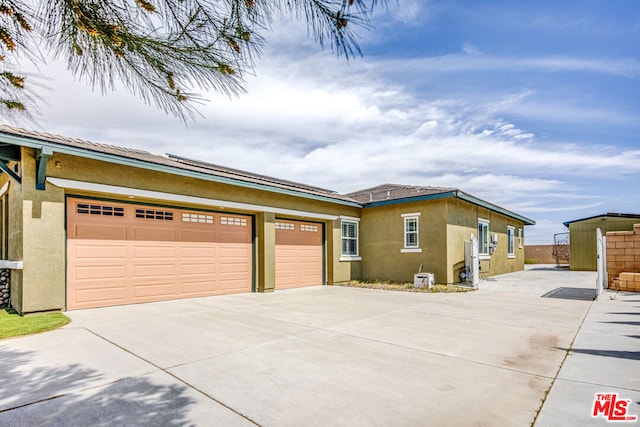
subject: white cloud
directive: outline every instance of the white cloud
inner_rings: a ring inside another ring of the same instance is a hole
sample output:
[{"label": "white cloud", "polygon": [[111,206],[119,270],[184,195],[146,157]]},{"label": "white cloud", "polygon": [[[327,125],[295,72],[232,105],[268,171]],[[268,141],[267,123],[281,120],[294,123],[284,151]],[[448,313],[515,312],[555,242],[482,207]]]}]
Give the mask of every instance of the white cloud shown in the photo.
[{"label": "white cloud", "polygon": [[387,69],[402,69],[420,72],[440,73],[482,71],[518,71],[533,70],[547,72],[569,71],[576,72],[586,72],[627,77],[640,77],[640,62],[634,59],[615,58],[609,59],[598,59],[562,56],[518,57],[489,55],[476,52],[470,56],[467,52],[433,57],[420,57],[396,59],[388,59],[384,64]]},{"label": "white cloud", "polygon": [[429,18],[428,7],[428,2],[424,1],[413,1],[405,0],[407,1],[398,2],[397,5],[391,5],[389,6],[393,19],[404,24],[410,25],[414,25],[425,22]]},{"label": "white cloud", "polygon": [[479,51],[477,47],[473,43],[469,42],[465,42],[463,45],[462,50],[465,54],[470,55],[477,54]]},{"label": "white cloud", "polygon": [[[483,90],[478,93],[458,92],[415,91],[401,76],[429,71],[436,82],[439,74],[459,70],[539,68],[560,67],[556,61],[522,61],[515,65],[506,58],[495,58],[478,54],[398,61],[365,59],[348,63],[313,48],[303,58],[296,52],[278,50],[288,37],[297,38],[300,34],[286,34],[281,28],[275,36],[276,42],[258,65],[257,77],[247,77],[248,95],[232,100],[216,94],[206,94],[212,100],[200,108],[203,117],[187,126],[144,104],[133,96],[119,92],[101,96],[74,82],[60,63],[53,63],[45,71],[56,79],[46,97],[52,105],[43,107],[42,130],[114,144],[145,149],[161,154],[166,152],[346,192],[386,182],[421,185],[452,186],[522,214],[571,213],[570,217],[603,206],[600,199],[576,201],[580,197],[588,197],[576,183],[576,178],[588,181],[609,177],[611,172],[640,174],[640,150],[622,150],[613,145],[580,145],[545,139],[520,125],[515,117],[555,118],[560,121],[595,118],[601,114],[592,107],[545,104],[536,99],[536,92],[528,88]],[[598,66],[598,61],[573,61],[575,69],[600,69],[615,74],[615,70]],[[548,229],[539,226],[540,233],[557,229],[550,223]],[[571,70],[570,59],[563,66]]]}]

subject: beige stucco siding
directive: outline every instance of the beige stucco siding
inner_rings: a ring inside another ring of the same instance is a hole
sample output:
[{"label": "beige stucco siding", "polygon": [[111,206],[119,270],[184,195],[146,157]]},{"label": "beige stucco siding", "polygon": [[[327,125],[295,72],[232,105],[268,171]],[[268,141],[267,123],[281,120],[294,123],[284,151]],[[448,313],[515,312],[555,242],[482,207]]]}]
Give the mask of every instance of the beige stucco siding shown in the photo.
[{"label": "beige stucco siding", "polygon": [[[24,272],[16,270],[12,273],[12,304],[20,311],[25,313],[65,308],[65,195],[93,197],[142,203],[163,204],[162,200],[139,198],[130,199],[118,194],[96,193],[85,191],[66,191],[46,182],[46,190],[35,190],[36,170],[35,150],[22,147],[22,185],[10,185],[8,197],[12,206],[9,222],[9,259],[22,260],[25,266]],[[160,172],[60,154],[54,152],[47,165],[47,176],[52,177],[211,199],[327,215],[359,217],[359,208],[326,201],[311,199],[257,189],[246,188]],[[238,213],[254,214],[256,224],[254,277],[257,290],[267,292],[274,289],[275,279],[275,214],[258,211],[224,209]],[[331,283],[359,278],[359,262],[339,262],[341,247],[340,225],[339,221],[324,221],[327,281]],[[206,207],[171,201],[172,206],[198,209]],[[210,210],[217,207],[206,206]]]},{"label": "beige stucco siding", "polygon": [[[342,282],[347,282],[351,280],[359,280],[362,276],[361,267],[362,263],[358,260],[341,260],[342,250],[342,230],[341,219],[327,222],[326,230],[327,242],[327,283],[330,284]],[[362,233],[360,225],[360,235]]]},{"label": "beige stucco siding", "polygon": [[[518,229],[525,229],[522,222],[468,202],[450,197],[439,199],[362,209],[361,229],[362,277],[367,280],[387,279],[397,281],[413,282],[413,275],[422,267],[422,272],[434,273],[436,283],[458,283],[464,266],[464,242],[470,240],[472,234],[478,237],[478,220],[481,218],[489,221],[489,234],[498,234],[498,245],[492,254],[481,261],[482,274],[488,276],[522,270],[524,266],[524,249],[518,245]],[[419,213],[419,245],[423,252],[401,253],[404,246],[404,224],[402,214]],[[514,255],[509,257],[507,246],[507,226],[514,227]]]},{"label": "beige stucco siding", "polygon": [[[387,279],[397,281],[413,282],[413,275],[419,272],[422,265],[422,272],[435,273],[435,280],[441,282],[446,280],[446,216],[446,201],[442,199],[425,202],[420,202],[397,204],[363,209],[361,216],[360,252],[362,257],[362,275],[365,280]],[[404,219],[402,214],[419,213],[418,220],[418,235],[420,252],[402,252],[404,245]]]},{"label": "beige stucco siding", "polygon": [[[82,181],[154,191],[242,203],[276,207],[286,209],[333,215],[344,215],[359,216],[359,208],[345,205],[256,189],[247,188],[161,172],[120,165],[54,153],[48,164],[47,176]],[[135,199],[141,202],[153,202],[153,200]]]},{"label": "beige stucco siding", "polygon": [[23,185],[11,185],[9,197],[13,207],[10,219],[10,258],[14,260],[22,260],[25,268],[22,272],[15,271],[12,275],[12,305],[25,313],[61,309],[65,307],[65,276],[64,191],[54,187],[43,191],[35,190],[36,162],[34,149],[22,148],[21,176]]},{"label": "beige stucco siding", "polygon": [[640,218],[631,218],[607,216],[604,216],[580,221],[569,224],[570,240],[570,270],[578,270],[595,271],[597,267],[596,229],[600,228],[603,235],[610,231],[628,231],[633,230],[633,225],[640,222]]},{"label": "beige stucco siding", "polygon": [[[434,273],[437,283],[457,283],[464,264],[464,242],[473,234],[477,235],[478,217],[491,221],[489,233],[498,235],[498,246],[489,259],[481,261],[483,274],[492,275],[523,269],[525,252],[517,243],[518,229],[524,229],[522,222],[466,201],[448,197],[405,203],[397,201],[385,206],[361,208],[327,200],[265,189],[240,186],[127,165],[121,165],[54,152],[47,165],[47,177],[102,184],[103,192],[84,190],[65,190],[47,181],[45,191],[36,190],[36,153],[34,149],[22,148],[22,185],[12,182],[6,197],[10,206],[7,231],[9,246],[8,259],[24,262],[25,270],[12,272],[12,304],[23,313],[64,308],[66,285],[65,262],[65,202],[67,196],[85,197],[134,203],[161,205],[183,208],[226,212],[251,215],[255,221],[253,282],[257,291],[268,292],[275,287],[275,223],[277,219],[306,220],[323,223],[324,278],[328,284],[356,279],[374,280],[378,279],[411,282],[418,271]],[[358,235],[359,257],[342,257],[341,217],[359,219]],[[418,222],[418,247],[405,248],[405,219],[404,215],[416,215]],[[178,195],[238,204],[235,208],[216,206],[210,202],[205,206],[169,195]],[[515,227],[515,256],[507,256],[507,226]],[[158,192],[157,197],[126,196],[123,187]],[[338,219],[319,219],[317,215],[334,216]],[[280,213],[263,212],[272,208]],[[2,183],[10,178],[3,174]],[[168,194],[165,202],[161,193]]]},{"label": "beige stucco siding", "polygon": [[[470,203],[451,198],[447,200],[447,253],[447,270],[446,283],[456,283],[460,281],[459,276],[465,266],[465,242],[470,240],[472,234],[477,237],[478,217],[478,208]],[[484,215],[489,211],[483,210]]]}]

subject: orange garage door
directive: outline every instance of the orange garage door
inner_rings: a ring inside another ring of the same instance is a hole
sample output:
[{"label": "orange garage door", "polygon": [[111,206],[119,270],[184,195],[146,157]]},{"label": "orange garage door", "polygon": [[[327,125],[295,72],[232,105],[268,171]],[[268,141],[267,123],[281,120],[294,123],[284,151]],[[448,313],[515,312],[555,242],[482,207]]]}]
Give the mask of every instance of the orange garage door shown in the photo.
[{"label": "orange garage door", "polygon": [[252,222],[250,216],[232,215],[167,208],[69,198],[67,204],[67,309],[98,307],[252,291]]},{"label": "orange garage door", "polygon": [[276,289],[281,289],[320,285],[323,283],[323,245],[322,224],[298,221],[282,220],[276,220],[276,247],[275,251],[276,267]]}]

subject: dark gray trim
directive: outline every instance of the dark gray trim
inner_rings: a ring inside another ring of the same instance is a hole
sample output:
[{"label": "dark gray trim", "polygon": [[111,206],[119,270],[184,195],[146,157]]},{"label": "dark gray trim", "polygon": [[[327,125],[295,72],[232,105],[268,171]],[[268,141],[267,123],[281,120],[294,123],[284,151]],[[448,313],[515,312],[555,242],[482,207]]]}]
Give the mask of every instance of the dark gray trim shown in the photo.
[{"label": "dark gray trim", "polygon": [[562,224],[569,228],[569,225],[578,222],[585,221],[593,219],[600,218],[606,219],[607,217],[622,218],[640,219],[640,214],[635,214],[615,213],[607,213],[598,215],[565,222]]},{"label": "dark gray trim", "polygon": [[6,173],[14,180],[20,185],[21,185],[21,177],[19,176],[9,167],[8,162],[6,164],[4,160],[0,160],[0,169],[1,171]]},{"label": "dark gray trim", "polygon": [[456,191],[449,191],[447,192],[415,196],[404,198],[383,200],[381,201],[366,203],[364,204],[364,208],[383,206],[416,202],[452,197],[456,196]]},{"label": "dark gray trim", "polygon": [[461,191],[456,191],[456,197],[458,198],[488,209],[493,211],[518,220],[522,221],[526,225],[534,225],[537,223],[531,219],[518,214],[491,203],[475,197],[465,193]]},{"label": "dark gray trim", "polygon": [[453,197],[488,209],[514,219],[521,221],[526,225],[535,225],[535,221],[483,200],[470,195],[458,190],[433,194],[414,196],[406,198],[392,199],[368,203],[364,203],[364,209],[374,207],[391,205],[425,201]]},{"label": "dark gray trim", "polygon": [[36,167],[37,171],[36,184],[36,190],[45,190],[46,180],[46,171],[49,158],[53,155],[53,151],[49,147],[44,147],[36,151]]}]

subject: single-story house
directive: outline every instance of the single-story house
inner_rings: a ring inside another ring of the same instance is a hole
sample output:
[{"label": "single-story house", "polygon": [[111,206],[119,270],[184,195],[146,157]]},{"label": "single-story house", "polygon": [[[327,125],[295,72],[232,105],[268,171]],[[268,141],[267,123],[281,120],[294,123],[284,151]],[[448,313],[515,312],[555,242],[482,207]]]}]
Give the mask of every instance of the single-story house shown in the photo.
[{"label": "single-story house", "polygon": [[473,234],[478,239],[482,273],[491,275],[524,269],[523,226],[534,225],[534,221],[453,188],[440,188],[385,185],[345,195],[316,187],[232,169],[172,155],[162,155],[0,125],[0,233],[2,240],[0,268],[10,269],[11,305],[22,314],[53,310],[67,310],[243,292],[267,292],[280,289],[342,282],[354,279],[386,279],[411,282],[418,270],[435,273],[436,283],[460,282],[459,272],[464,268],[464,243]]},{"label": "single-story house", "polygon": [[581,271],[597,271],[597,244],[596,229],[600,228],[603,236],[610,231],[632,231],[634,224],[640,223],[640,214],[612,213],[606,213],[598,215],[565,222],[563,224],[569,228],[569,249],[570,269]]},{"label": "single-story house", "polygon": [[487,276],[523,270],[524,266],[524,225],[535,225],[534,221],[454,188],[444,188],[409,186],[387,184],[348,194],[352,198],[361,203],[360,224],[362,231],[360,240],[361,278],[367,280],[392,278],[401,281],[412,281],[413,275],[419,271],[434,273],[437,283],[460,283],[460,273],[465,269],[465,241],[469,241],[472,234],[479,240],[480,273]]}]

